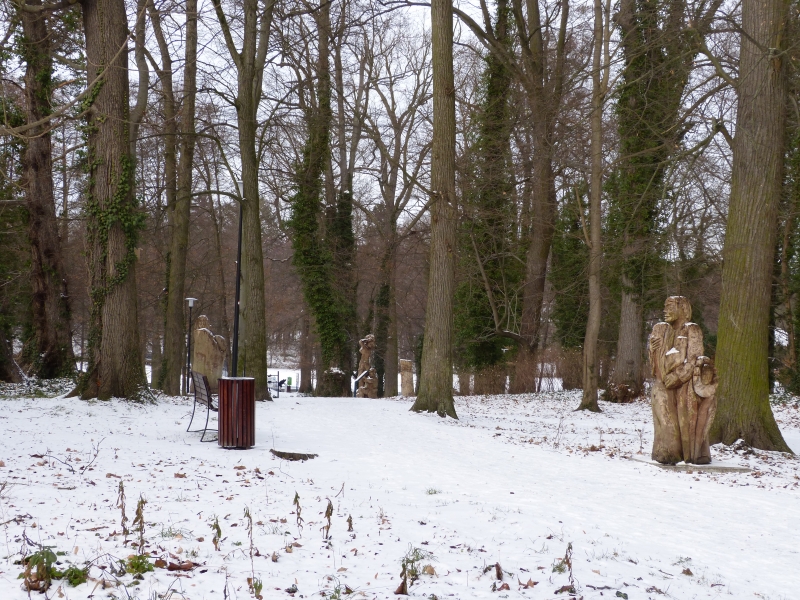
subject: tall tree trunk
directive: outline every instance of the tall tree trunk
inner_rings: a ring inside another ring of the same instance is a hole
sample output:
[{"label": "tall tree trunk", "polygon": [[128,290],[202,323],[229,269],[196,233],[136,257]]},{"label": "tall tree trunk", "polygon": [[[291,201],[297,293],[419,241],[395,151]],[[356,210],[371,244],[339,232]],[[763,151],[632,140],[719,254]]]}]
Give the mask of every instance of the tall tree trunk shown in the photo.
[{"label": "tall tree trunk", "polygon": [[300,355],[300,379],[298,392],[308,394],[313,392],[311,377],[313,359],[313,342],[311,332],[311,320],[308,309],[304,308],[301,320]]},{"label": "tall tree trunk", "polygon": [[433,139],[431,169],[431,187],[432,191],[430,264],[419,394],[411,409],[418,412],[426,411],[457,418],[453,398],[453,297],[455,290],[455,257],[457,238],[457,204],[455,184],[455,153],[456,131],[453,61],[453,11],[452,0],[432,0],[431,8],[433,86]]},{"label": "tall tree trunk", "polygon": [[[29,353],[32,358],[32,373],[42,378],[64,377],[74,375],[75,369],[70,320],[70,305],[59,237],[58,221],[56,216],[53,180],[52,137],[48,124],[29,130],[23,162],[28,216],[28,235],[31,252],[32,315],[33,337],[29,344]],[[26,63],[25,84],[26,116],[29,123],[42,119],[51,112],[52,81],[53,69],[51,38],[46,13],[21,10],[23,33],[21,40],[22,56]],[[30,6],[41,6],[41,0],[32,0]]]},{"label": "tall tree trunk", "polygon": [[[176,395],[180,393],[181,381],[181,370],[185,361],[186,327],[185,310],[185,287],[192,186],[192,172],[195,140],[194,129],[196,83],[197,30],[197,0],[188,0],[186,6],[185,54],[183,84],[184,92],[179,129],[172,75],[172,61],[168,44],[162,30],[160,14],[151,0],[148,6],[162,61],[161,69],[157,72],[161,81],[164,111],[165,180],[170,236],[170,246],[167,261],[167,284],[164,352],[162,378],[162,388],[167,394]],[[177,159],[178,135],[180,130],[180,165]]]},{"label": "tall tree trunk", "polygon": [[785,45],[782,35],[786,24],[787,4],[781,0],[743,0],[736,133],[734,141],[731,193],[723,255],[722,285],[716,363],[719,372],[718,407],[711,434],[712,442],[732,443],[742,438],[748,445],[766,450],[790,451],[779,430],[769,403],[768,349],[771,281],[777,229],[777,214],[781,192],[785,126],[786,83],[781,51]]},{"label": "tall tree trunk", "polygon": [[257,115],[261,97],[263,76],[273,18],[274,0],[267,0],[260,12],[258,0],[244,0],[243,9],[242,50],[238,50],[234,42],[228,19],[223,11],[220,0],[212,0],[228,51],[237,71],[237,88],[236,105],[242,176],[242,239],[240,325],[239,371],[255,378],[255,395],[257,400],[271,400],[267,382],[267,348],[265,286],[261,229],[258,166],[256,147]]},{"label": "tall tree trunk", "polygon": [[[598,401],[598,340],[601,322],[601,292],[600,281],[602,254],[601,206],[603,178],[602,133],[602,114],[609,73],[608,54],[608,22],[604,20],[603,0],[594,0],[594,41],[592,71],[591,138],[591,171],[589,221],[589,237],[587,241],[589,248],[589,309],[583,349],[582,399],[578,409],[600,412]],[[605,20],[610,17],[610,0],[606,0],[607,4]]]},{"label": "tall tree trunk", "polygon": [[[388,282],[388,324],[386,350],[384,362],[384,397],[393,397],[398,395],[398,386],[399,364],[396,289],[396,254],[394,250],[389,260],[387,276]],[[395,248],[396,242],[391,240],[392,248]]]},{"label": "tall tree trunk", "polygon": [[[228,318],[227,307],[227,302],[228,296],[222,254],[220,214],[218,214],[218,210],[213,198],[209,194],[209,211],[212,218],[214,229],[214,240],[217,268],[217,276],[218,288],[221,300],[221,306],[219,312],[221,325],[223,334],[226,340],[226,360],[229,372],[231,368],[231,332]],[[216,178],[217,189],[219,189],[219,179]]]},{"label": "tall tree trunk", "polygon": [[[642,305],[641,296],[630,287],[634,284],[623,275],[622,280],[623,289],[621,297],[620,322],[617,344],[615,364],[612,383],[619,399],[635,397],[641,393],[642,379],[643,326]],[[625,386],[623,391],[619,386]]]},{"label": "tall tree trunk", "polygon": [[619,398],[640,395],[643,383],[642,362],[644,347],[642,315],[648,292],[658,278],[656,248],[658,207],[662,201],[664,177],[673,153],[680,146],[683,128],[681,120],[682,97],[691,73],[695,57],[703,44],[721,0],[712,0],[707,4],[701,3],[689,10],[686,0],[653,0],[645,2],[621,0],[616,18],[621,30],[624,65],[616,109],[619,126],[620,150],[615,197],[607,218],[610,239],[619,251],[621,312],[616,363],[609,388],[610,396]]},{"label": "tall tree trunk", "polygon": [[0,330],[0,382],[13,383],[19,383],[22,379],[22,374],[18,366],[14,360],[10,341],[6,339],[5,332]]},{"label": "tall tree trunk", "polygon": [[130,122],[127,43],[128,27],[123,0],[82,0],[84,32],[86,42],[87,82],[92,91],[89,98],[92,102],[87,122],[88,137],[87,240],[92,305],[89,344],[90,363],[78,390],[83,398],[109,399],[113,396],[139,399],[147,385],[140,352],[135,270],[137,242],[143,219],[138,209],[134,192],[135,157],[131,153],[132,140]]},{"label": "tall tree trunk", "polygon": [[529,0],[523,4],[522,0],[511,0],[519,36],[524,44],[522,81],[532,112],[533,122],[532,133],[533,157],[531,162],[533,179],[530,219],[530,236],[526,259],[525,281],[523,286],[522,311],[520,326],[520,344],[511,391],[515,393],[536,391],[536,379],[533,373],[536,362],[536,350],[543,345],[540,339],[542,327],[541,318],[547,271],[547,264],[554,233],[556,212],[556,197],[553,164],[553,152],[555,129],[563,98],[564,64],[567,49],[566,35],[569,12],[569,0],[563,0],[560,7],[560,20],[552,69],[548,65],[548,48],[544,37],[548,24],[542,21],[538,2]]}]

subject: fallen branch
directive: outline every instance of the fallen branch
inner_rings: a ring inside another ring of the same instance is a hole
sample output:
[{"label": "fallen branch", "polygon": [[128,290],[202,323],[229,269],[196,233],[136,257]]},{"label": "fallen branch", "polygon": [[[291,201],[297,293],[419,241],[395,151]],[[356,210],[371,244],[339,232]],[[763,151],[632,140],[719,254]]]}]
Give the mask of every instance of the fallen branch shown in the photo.
[{"label": "fallen branch", "polygon": [[275,456],[282,459],[292,461],[303,461],[315,458],[319,455],[315,454],[300,453],[279,451],[271,448],[270,452]]}]

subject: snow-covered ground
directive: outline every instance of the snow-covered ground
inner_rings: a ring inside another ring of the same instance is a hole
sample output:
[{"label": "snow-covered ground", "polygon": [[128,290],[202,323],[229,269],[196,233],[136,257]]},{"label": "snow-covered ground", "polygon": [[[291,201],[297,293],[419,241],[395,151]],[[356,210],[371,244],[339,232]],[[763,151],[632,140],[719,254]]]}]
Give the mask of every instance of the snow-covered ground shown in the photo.
[{"label": "snow-covered ground", "polygon": [[[669,472],[633,459],[649,454],[652,430],[648,404],[602,405],[603,415],[571,412],[579,401],[576,393],[456,398],[459,421],[408,412],[410,400],[322,399],[283,394],[278,401],[258,404],[257,446],[249,450],[224,450],[185,431],[192,403],[184,398],[162,398],[157,405],[134,405],[121,401],[87,403],[76,399],[4,397],[0,394],[0,599],[22,599],[20,553],[36,551],[36,544],[53,547],[64,566],[90,564],[89,581],[76,588],[58,581],[47,594],[49,598],[233,599],[253,598],[247,578],[261,580],[263,598],[297,597],[312,598],[395,598],[403,558],[416,550],[421,576],[407,591],[419,598],[562,598],[556,591],[570,584],[570,567],[578,598],[746,598],[779,599],[800,598],[800,458],[746,449],[714,448],[715,460],[752,467],[752,473]],[[139,581],[119,572],[119,562],[135,552],[136,532],[125,545],[118,502],[119,482],[124,482],[129,529],[140,495],[148,500],[144,510],[146,552],[154,559],[197,567],[185,572],[157,568]],[[800,452],[800,408],[790,402],[774,409],[787,438]],[[289,462],[272,456],[268,449],[319,454],[307,462]],[[329,540],[322,539],[329,498],[333,507]],[[218,551],[213,544],[215,518],[222,530]],[[294,496],[298,494],[303,528],[298,527]],[[246,508],[253,519],[252,542],[247,528]],[[562,561],[571,546],[571,565]]]}]

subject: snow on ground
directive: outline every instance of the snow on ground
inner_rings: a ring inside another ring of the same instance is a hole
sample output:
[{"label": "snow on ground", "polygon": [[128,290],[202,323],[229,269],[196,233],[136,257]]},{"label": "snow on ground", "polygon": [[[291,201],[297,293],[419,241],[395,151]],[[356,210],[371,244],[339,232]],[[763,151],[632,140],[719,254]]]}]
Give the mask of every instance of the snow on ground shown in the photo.
[{"label": "snow on ground", "polygon": [[[749,465],[752,473],[670,472],[630,459],[649,452],[653,429],[647,404],[615,405],[602,403],[602,415],[571,412],[580,397],[575,393],[456,398],[459,421],[408,412],[410,400],[324,399],[282,394],[278,401],[258,404],[257,446],[249,450],[227,450],[199,441],[199,434],[185,433],[192,403],[184,398],[162,398],[157,405],[134,405],[122,401],[86,402],[75,399],[0,396],[0,599],[22,599],[20,555],[44,544],[60,552],[61,567],[90,563],[90,581],[74,588],[58,581],[47,595],[52,598],[251,599],[247,578],[261,580],[263,598],[297,597],[312,598],[396,598],[402,559],[417,548],[419,578],[408,590],[418,598],[562,598],[556,591],[570,584],[570,567],[562,561],[571,543],[571,571],[578,597],[595,598],[800,598],[800,553],[795,534],[800,528],[800,459],[745,448],[713,449],[728,464]],[[158,568],[139,581],[119,572],[119,560],[135,553],[135,532],[125,545],[117,502],[119,482],[124,482],[129,529],[140,495],[148,500],[144,510],[146,552],[171,564],[191,562],[200,566],[186,572]],[[785,434],[800,451],[800,408],[787,402],[774,408]],[[268,449],[319,454],[307,462],[290,462],[273,457]],[[333,506],[329,540],[322,539],[328,498]],[[215,551],[212,526],[217,518],[222,538]],[[244,516],[246,508],[253,517],[252,546]],[[301,510],[301,530],[293,501],[297,493]]]}]

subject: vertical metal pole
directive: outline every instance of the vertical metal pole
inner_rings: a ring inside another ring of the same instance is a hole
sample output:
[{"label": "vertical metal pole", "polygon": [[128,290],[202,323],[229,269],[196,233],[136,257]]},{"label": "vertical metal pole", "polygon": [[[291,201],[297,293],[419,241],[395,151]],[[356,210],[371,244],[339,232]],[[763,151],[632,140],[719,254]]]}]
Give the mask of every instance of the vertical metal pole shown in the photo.
[{"label": "vertical metal pole", "polygon": [[190,303],[189,310],[189,323],[187,339],[187,348],[186,371],[184,390],[185,395],[189,395],[190,364],[191,350],[192,318],[192,306]]},{"label": "vertical metal pole", "polygon": [[243,199],[240,198],[240,205],[238,231],[238,243],[236,267],[235,301],[234,312],[234,320],[231,373],[230,377],[238,377],[238,347],[239,325],[240,292],[241,274],[242,235],[243,219]]},{"label": "vertical metal pole", "polygon": [[277,381],[278,379],[277,392],[276,397],[279,398],[280,392],[280,371],[277,371]]}]

